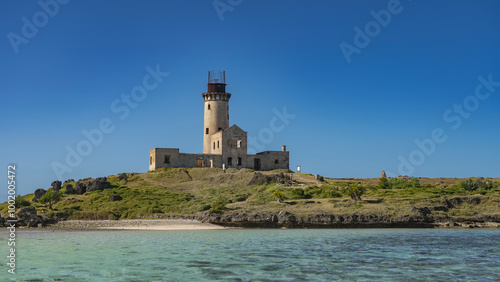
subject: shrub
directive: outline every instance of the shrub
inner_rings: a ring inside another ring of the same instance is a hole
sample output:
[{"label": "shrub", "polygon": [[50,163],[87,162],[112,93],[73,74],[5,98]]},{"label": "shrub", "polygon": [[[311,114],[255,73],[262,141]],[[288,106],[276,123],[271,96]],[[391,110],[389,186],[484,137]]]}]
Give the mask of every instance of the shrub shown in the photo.
[{"label": "shrub", "polygon": [[416,188],[420,188],[421,186],[418,178],[404,179],[406,178],[393,178],[389,179],[385,178],[380,178],[379,181],[378,187],[384,189],[401,189]]},{"label": "shrub", "polygon": [[344,188],[344,193],[349,196],[350,196],[352,200],[356,201],[361,200],[361,196],[365,193],[366,189],[365,187],[359,184],[351,184]]},{"label": "shrub", "polygon": [[379,178],[379,180],[378,187],[382,189],[389,189],[391,188],[388,180],[386,177],[381,177],[383,178]]},{"label": "shrub", "polygon": [[485,180],[482,176],[478,178],[472,177],[461,182],[460,185],[464,190],[470,191],[474,191],[478,189],[490,190],[494,188],[494,182],[488,179]]},{"label": "shrub", "polygon": [[227,199],[220,197],[214,202],[210,205],[211,207],[210,211],[209,209],[209,214],[216,213],[220,213],[225,210],[226,210],[226,208],[225,206],[229,203]]},{"label": "shrub", "polygon": [[281,190],[277,189],[275,190],[274,190],[272,194],[273,196],[274,197],[275,197],[278,202],[278,203],[282,203],[284,201],[285,197],[285,196]]},{"label": "shrub", "polygon": [[23,198],[19,195],[20,196],[15,197],[15,207],[18,208],[24,207],[26,206],[30,206],[31,204],[31,203]]}]

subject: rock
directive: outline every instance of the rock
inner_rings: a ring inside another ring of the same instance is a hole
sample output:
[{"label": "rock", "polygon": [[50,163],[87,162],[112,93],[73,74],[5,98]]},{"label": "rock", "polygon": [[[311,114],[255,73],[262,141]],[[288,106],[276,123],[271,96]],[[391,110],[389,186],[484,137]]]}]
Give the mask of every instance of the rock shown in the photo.
[{"label": "rock", "polygon": [[87,187],[86,182],[77,182],[75,186],[75,190],[74,188],[76,194],[83,194],[87,191]]},{"label": "rock", "polygon": [[116,195],[110,195],[110,197],[109,197],[111,201],[118,201],[123,199],[120,195],[114,194]]},{"label": "rock", "polygon": [[117,179],[119,180],[123,180],[127,181],[127,175],[124,173],[122,173],[118,175]]},{"label": "rock", "polygon": [[65,193],[68,194],[74,194],[77,192],[72,188],[74,187],[70,184],[66,184],[65,187]]},{"label": "rock", "polygon": [[60,190],[62,185],[61,181],[55,180],[57,181],[53,181],[51,185],[52,187],[55,191],[59,191]]},{"label": "rock", "polygon": [[24,225],[30,227],[37,226],[38,223],[42,223],[42,219],[37,214],[36,208],[32,206],[28,207],[24,207],[17,211],[16,213],[19,225],[22,226]]},{"label": "rock", "polygon": [[38,202],[41,197],[46,193],[46,190],[40,188],[40,189],[35,190],[34,194],[35,194],[34,198],[31,200],[34,202]]},{"label": "rock", "polygon": [[74,179],[67,179],[69,180],[65,180],[63,184],[64,185],[66,185],[68,183],[75,182]]},{"label": "rock", "polygon": [[87,182],[87,191],[103,190],[104,189],[112,187],[110,186],[112,185],[108,182],[106,177],[101,177],[91,181]]},{"label": "rock", "polygon": [[463,203],[466,203],[472,205],[477,205],[481,203],[481,198],[479,197],[454,197],[452,198],[443,200],[443,204],[449,208],[457,207]]},{"label": "rock", "polygon": [[382,170],[381,174],[380,174],[379,178],[387,178],[385,170]]},{"label": "rock", "polygon": [[247,185],[260,185],[267,184],[273,182],[277,182],[283,184],[288,183],[291,181],[290,177],[282,173],[278,174],[266,175],[259,172],[255,172],[252,178]]}]

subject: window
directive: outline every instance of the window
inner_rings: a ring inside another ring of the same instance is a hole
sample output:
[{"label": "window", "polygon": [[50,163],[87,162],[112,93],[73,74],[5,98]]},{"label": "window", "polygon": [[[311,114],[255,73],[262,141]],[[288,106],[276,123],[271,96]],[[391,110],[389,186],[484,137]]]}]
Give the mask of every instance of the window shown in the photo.
[{"label": "window", "polygon": [[237,148],[241,148],[241,146],[242,140],[237,140]]},{"label": "window", "polygon": [[215,149],[215,142],[213,142],[213,149]]},{"label": "window", "polygon": [[217,148],[219,148],[219,141],[217,141]]},{"label": "window", "polygon": [[206,128],[206,134],[209,134],[209,128]]},{"label": "window", "polygon": [[150,155],[150,166],[152,163],[152,157]]},{"label": "window", "polygon": [[241,166],[242,165],[242,161],[241,157],[237,157],[237,166]]},{"label": "window", "polygon": [[164,163],[169,164],[170,164],[170,156],[169,155],[165,155],[164,159]]},{"label": "window", "polygon": [[278,159],[275,159],[275,162],[273,163],[278,164],[279,163]]},{"label": "window", "polygon": [[227,162],[228,162],[228,166],[232,166],[232,157],[228,157]]},{"label": "window", "polygon": [[210,104],[208,104],[208,110],[212,109],[210,108]]}]

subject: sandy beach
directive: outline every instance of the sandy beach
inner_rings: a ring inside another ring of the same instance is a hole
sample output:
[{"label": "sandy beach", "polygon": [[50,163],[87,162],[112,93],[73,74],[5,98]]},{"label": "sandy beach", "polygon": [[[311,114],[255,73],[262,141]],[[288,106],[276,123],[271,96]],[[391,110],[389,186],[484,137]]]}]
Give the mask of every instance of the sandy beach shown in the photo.
[{"label": "sandy beach", "polygon": [[196,220],[174,219],[154,219],[150,220],[140,219],[135,220],[75,220],[61,221],[55,224],[49,226],[46,228],[53,229],[78,230],[102,230],[100,229],[109,230],[209,230],[226,229],[228,228],[208,223],[204,223]]}]

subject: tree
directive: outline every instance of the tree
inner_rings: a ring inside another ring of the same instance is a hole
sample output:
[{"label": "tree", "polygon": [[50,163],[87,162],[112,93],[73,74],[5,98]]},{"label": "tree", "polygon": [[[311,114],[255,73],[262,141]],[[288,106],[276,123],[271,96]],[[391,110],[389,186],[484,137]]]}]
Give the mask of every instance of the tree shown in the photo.
[{"label": "tree", "polygon": [[61,199],[61,195],[59,192],[52,189],[50,189],[40,198],[39,203],[44,204],[48,204],[50,210],[51,209],[52,211],[52,205],[56,203]]},{"label": "tree", "polygon": [[363,195],[366,190],[367,189],[363,186],[359,184],[350,184],[344,188],[344,193],[351,197],[351,199],[357,202],[357,201],[361,200],[361,196]]}]

